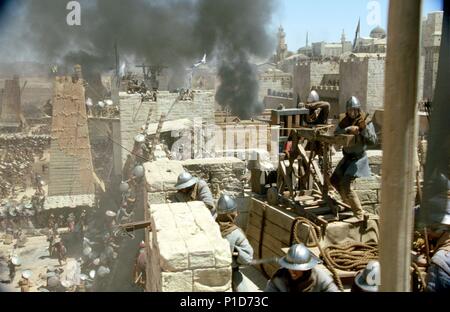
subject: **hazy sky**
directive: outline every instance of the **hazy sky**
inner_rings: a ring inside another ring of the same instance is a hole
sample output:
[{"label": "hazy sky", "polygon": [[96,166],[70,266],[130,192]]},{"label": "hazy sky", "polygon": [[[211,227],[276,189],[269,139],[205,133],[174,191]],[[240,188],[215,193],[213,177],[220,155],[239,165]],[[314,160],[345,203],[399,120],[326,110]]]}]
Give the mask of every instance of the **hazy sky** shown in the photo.
[{"label": "hazy sky", "polygon": [[[278,0],[281,5],[273,17],[273,28],[278,27],[281,23],[284,28],[287,35],[286,38],[289,50],[295,52],[299,48],[305,46],[306,32],[309,31],[309,43],[321,41],[339,42],[341,37],[342,31],[344,28],[347,40],[353,41],[358,20],[361,17],[361,36],[368,36],[370,32],[376,25],[374,24],[377,19],[373,18],[378,2],[381,13],[379,19],[383,28],[387,29],[388,0],[341,0],[337,1],[333,0]],[[422,12],[425,17],[428,12],[442,10],[442,0],[423,0],[424,5]]]}]

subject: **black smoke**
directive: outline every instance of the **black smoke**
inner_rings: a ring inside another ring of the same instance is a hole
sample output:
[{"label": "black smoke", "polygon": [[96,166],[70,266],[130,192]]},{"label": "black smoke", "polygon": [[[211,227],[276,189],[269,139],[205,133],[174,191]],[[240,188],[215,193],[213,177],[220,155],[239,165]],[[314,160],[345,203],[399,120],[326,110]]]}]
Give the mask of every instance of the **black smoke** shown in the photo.
[{"label": "black smoke", "polygon": [[[179,73],[199,59],[206,52],[210,61],[213,57],[217,60],[219,76],[221,83],[216,99],[222,106],[231,108],[234,113],[243,118],[248,118],[259,109],[260,105],[257,101],[257,92],[258,86],[256,74],[250,63],[251,57],[268,58],[274,47],[274,39],[268,30],[274,10],[274,0],[117,0],[79,0],[81,7],[81,26],[69,26],[66,22],[68,0],[17,0],[13,9],[21,14],[15,14],[0,31],[1,56],[17,57],[22,53],[28,57],[32,56],[42,62],[61,63],[70,68],[77,63],[82,64],[84,76],[96,72],[107,71],[115,68],[115,58],[114,45],[117,44],[120,55],[132,58],[136,61],[168,66],[174,72]],[[180,75],[174,75],[179,79]]]}]

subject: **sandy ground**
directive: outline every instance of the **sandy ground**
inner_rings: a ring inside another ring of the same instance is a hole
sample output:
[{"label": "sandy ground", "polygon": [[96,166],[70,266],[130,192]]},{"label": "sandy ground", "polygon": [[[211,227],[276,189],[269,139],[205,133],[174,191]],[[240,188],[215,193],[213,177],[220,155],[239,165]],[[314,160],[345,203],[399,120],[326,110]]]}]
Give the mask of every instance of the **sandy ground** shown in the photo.
[{"label": "sandy ground", "polygon": [[14,251],[19,257],[21,264],[16,270],[16,275],[12,284],[2,284],[5,291],[14,292],[20,292],[20,288],[18,287],[18,283],[21,278],[21,272],[25,270],[31,270],[33,274],[30,280],[32,284],[30,291],[34,292],[39,291],[38,288],[46,285],[46,274],[47,268],[51,266],[64,269],[64,272],[62,273],[61,280],[69,279],[73,279],[78,269],[77,267],[76,260],[72,258],[67,258],[67,263],[60,266],[57,259],[49,258],[48,248],[48,244],[46,236],[38,236],[36,237],[29,237],[25,247],[14,250],[14,244],[6,245],[0,239],[0,255],[6,257]]}]

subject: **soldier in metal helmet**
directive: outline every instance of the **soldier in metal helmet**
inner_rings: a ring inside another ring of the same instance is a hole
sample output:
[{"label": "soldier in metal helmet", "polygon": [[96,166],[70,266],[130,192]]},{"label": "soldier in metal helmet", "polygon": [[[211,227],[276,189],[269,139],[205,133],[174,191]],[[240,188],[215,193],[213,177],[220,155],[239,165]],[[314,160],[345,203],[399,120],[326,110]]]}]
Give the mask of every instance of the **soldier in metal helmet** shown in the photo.
[{"label": "soldier in metal helmet", "polygon": [[30,279],[32,275],[32,273],[30,270],[26,270],[22,272],[22,278],[19,280],[18,285],[21,288],[21,292],[29,292],[32,285]]},{"label": "soldier in metal helmet", "polygon": [[222,236],[224,238],[229,242],[232,254],[232,283],[233,291],[240,292],[246,292],[250,291],[247,279],[239,270],[239,265],[248,265],[252,263],[253,257],[253,250],[243,231],[235,223],[238,215],[237,204],[233,198],[227,195],[222,195],[219,199],[217,207],[218,215],[216,221],[219,225]]},{"label": "soldier in metal helmet", "polygon": [[367,121],[367,115],[361,111],[361,106],[359,101],[356,97],[352,96],[346,103],[347,112],[345,118],[340,122],[335,131],[335,134],[351,134],[355,136],[354,144],[343,148],[343,158],[337,166],[331,178],[331,183],[340,194],[344,202],[350,206],[356,219],[361,222],[364,218],[364,213],[358,196],[351,186],[356,178],[366,177],[370,177],[371,173],[369,165],[369,161],[366,152],[368,145],[376,144],[377,138],[373,124]]},{"label": "soldier in metal helmet", "polygon": [[311,125],[326,124],[328,123],[328,117],[330,110],[330,105],[328,102],[320,101],[319,95],[316,90],[312,90],[309,95],[307,99],[307,103],[305,105],[306,108],[309,109],[309,114],[306,119],[307,119],[307,123]]},{"label": "soldier in metal helmet", "polygon": [[190,173],[186,172],[182,172],[178,177],[175,187],[177,189],[176,200],[179,202],[200,201],[204,202],[204,203],[211,212],[212,215],[215,219],[217,215],[214,203],[213,196],[207,184],[204,180],[193,177]]},{"label": "soldier in metal helmet", "polygon": [[380,263],[373,260],[368,262],[367,266],[356,275],[350,292],[378,292],[378,288],[380,281]]},{"label": "soldier in metal helmet", "polygon": [[279,263],[282,268],[277,271],[268,283],[265,292],[291,292],[295,293],[300,292],[339,292],[338,288],[329,274],[322,269],[316,266],[322,262],[303,244],[296,244],[290,248],[286,256],[280,259]]}]

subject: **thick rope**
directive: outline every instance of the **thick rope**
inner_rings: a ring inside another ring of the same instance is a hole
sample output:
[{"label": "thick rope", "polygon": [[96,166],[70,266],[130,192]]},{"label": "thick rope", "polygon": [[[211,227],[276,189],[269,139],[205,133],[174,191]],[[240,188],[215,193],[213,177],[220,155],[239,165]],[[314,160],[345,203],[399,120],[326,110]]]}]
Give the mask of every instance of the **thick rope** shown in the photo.
[{"label": "thick rope", "polygon": [[[320,227],[319,227],[315,224],[309,220],[303,217],[297,217],[294,221],[294,227],[293,225],[294,232],[294,236],[295,240],[297,243],[301,243],[301,240],[299,239],[297,229],[300,224],[306,224],[310,226],[310,232],[312,237],[315,244],[319,249],[321,255],[325,255],[319,243],[318,235],[316,233],[318,227],[319,229],[319,234],[320,232]],[[330,262],[329,261],[328,257],[324,256],[325,263],[332,274],[335,281],[338,287],[341,291],[345,291],[341,280],[337,272]]]}]

